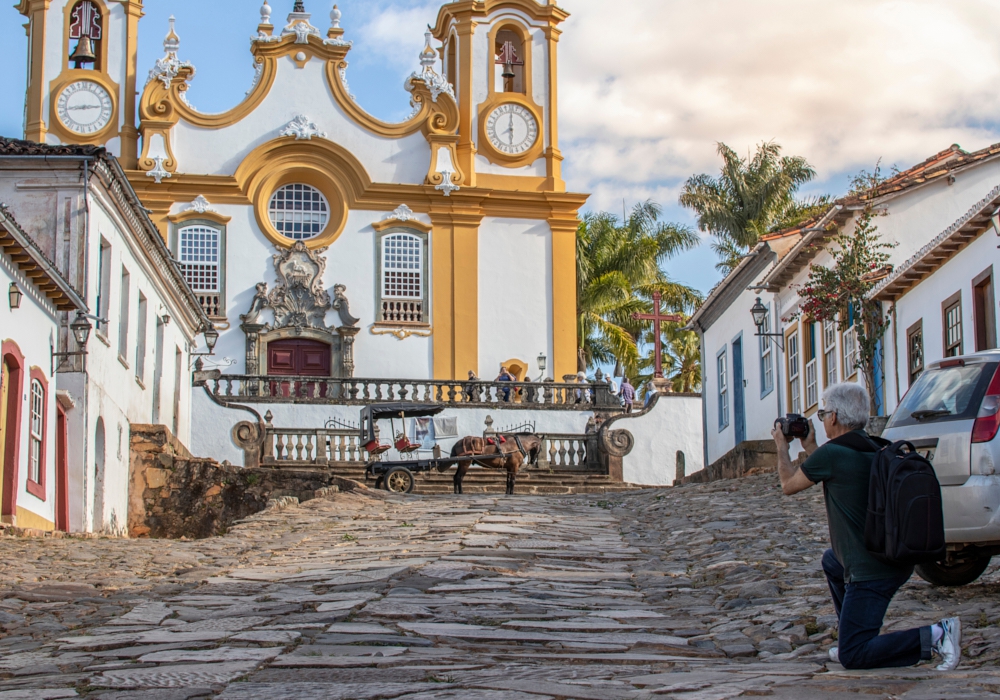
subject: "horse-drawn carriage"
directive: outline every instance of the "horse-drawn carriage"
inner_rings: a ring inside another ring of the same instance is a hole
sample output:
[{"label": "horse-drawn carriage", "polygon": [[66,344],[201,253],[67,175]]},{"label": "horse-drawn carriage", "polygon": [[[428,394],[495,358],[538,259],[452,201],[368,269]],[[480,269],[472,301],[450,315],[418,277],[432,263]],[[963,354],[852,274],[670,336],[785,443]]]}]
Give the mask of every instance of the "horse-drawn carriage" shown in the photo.
[{"label": "horse-drawn carriage", "polygon": [[[415,456],[421,445],[410,441],[406,433],[406,418],[430,417],[441,413],[446,407],[432,404],[388,403],[366,405],[361,412],[361,443],[370,458],[366,464],[365,480],[374,479],[376,487],[397,493],[411,493],[415,484],[414,474],[436,469],[442,473],[455,464],[457,468],[454,480],[455,493],[462,493],[462,481],[466,472],[474,465],[507,470],[507,493],[512,495],[518,467],[527,462],[535,465],[541,445],[541,439],[530,433],[495,434],[488,437],[469,436],[458,440],[448,457],[423,457]],[[377,421],[390,420],[391,442],[382,442],[376,429]],[[382,455],[394,448],[404,459],[384,460]],[[401,431],[395,432],[395,421],[398,417],[402,421]]]}]

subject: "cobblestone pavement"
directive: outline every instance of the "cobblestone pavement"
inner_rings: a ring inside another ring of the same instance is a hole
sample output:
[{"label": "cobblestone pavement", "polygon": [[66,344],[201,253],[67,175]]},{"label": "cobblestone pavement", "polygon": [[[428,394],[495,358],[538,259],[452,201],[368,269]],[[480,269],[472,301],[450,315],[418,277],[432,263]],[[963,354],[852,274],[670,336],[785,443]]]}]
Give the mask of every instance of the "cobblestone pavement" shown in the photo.
[{"label": "cobblestone pavement", "polygon": [[915,578],[899,594],[886,620],[889,630],[932,622],[952,613],[963,616],[967,658],[957,671],[941,675],[928,664],[894,671],[850,672],[826,660],[837,626],[818,564],[827,536],[820,492],[783,499],[772,474],[730,482],[600,496],[516,497],[495,496],[399,497],[370,492],[339,494],[253,517],[221,537],[199,541],[1,538],[0,546],[0,699],[80,698],[174,700],[208,697],[235,700],[392,698],[486,700],[665,698],[715,700],[743,696],[787,698],[966,698],[1000,694],[1000,576],[994,566],[978,583],[959,589],[936,589]]}]

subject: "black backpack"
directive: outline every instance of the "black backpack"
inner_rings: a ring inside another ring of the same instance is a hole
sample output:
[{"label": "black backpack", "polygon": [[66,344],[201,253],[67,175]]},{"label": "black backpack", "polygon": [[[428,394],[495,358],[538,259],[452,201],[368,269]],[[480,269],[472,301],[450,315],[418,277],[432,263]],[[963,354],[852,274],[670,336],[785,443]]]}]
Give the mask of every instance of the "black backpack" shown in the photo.
[{"label": "black backpack", "polygon": [[865,530],[865,547],[877,559],[887,564],[909,565],[942,560],[945,556],[946,549],[940,484],[929,460],[917,452],[912,444],[906,441],[891,443],[878,438],[878,444],[883,445],[874,456],[870,474],[869,497]]}]

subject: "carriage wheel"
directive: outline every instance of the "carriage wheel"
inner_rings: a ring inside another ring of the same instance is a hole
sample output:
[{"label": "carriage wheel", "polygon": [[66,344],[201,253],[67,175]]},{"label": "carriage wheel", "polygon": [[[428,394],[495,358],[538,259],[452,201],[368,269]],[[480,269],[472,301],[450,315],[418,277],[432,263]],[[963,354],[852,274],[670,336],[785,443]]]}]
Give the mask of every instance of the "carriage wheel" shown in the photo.
[{"label": "carriage wheel", "polygon": [[387,491],[395,493],[411,493],[414,487],[415,482],[413,474],[409,470],[404,467],[393,467],[384,475],[384,484]]}]

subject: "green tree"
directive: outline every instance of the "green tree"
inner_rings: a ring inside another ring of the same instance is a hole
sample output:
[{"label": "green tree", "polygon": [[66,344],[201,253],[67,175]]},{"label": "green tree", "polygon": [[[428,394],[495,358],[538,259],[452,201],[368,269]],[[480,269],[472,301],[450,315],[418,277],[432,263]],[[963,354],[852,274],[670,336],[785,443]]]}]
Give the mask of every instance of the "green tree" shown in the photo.
[{"label": "green tree", "polygon": [[808,280],[797,292],[802,300],[799,313],[808,322],[836,319],[840,331],[854,326],[858,351],[856,367],[861,370],[871,397],[872,416],[878,411],[876,395],[880,388],[875,385],[875,368],[879,360],[879,344],[891,320],[883,311],[881,302],[868,297],[869,292],[892,271],[889,252],[897,244],[883,240],[875,223],[875,218],[884,214],[874,207],[874,199],[883,180],[877,164],[873,173],[863,171],[853,178],[849,196],[863,204],[852,229],[843,229],[833,240],[829,249],[834,263],[828,266],[811,265]]},{"label": "green tree", "polygon": [[725,273],[731,271],[762,236],[801,223],[823,209],[828,202],[828,197],[796,199],[795,194],[800,186],[815,177],[815,171],[803,157],[781,156],[781,147],[772,141],[759,145],[753,157],[742,158],[723,142],[716,145],[723,162],[718,178],[703,174],[690,177],[685,183],[679,199],[680,204],[698,213],[698,228],[711,234],[714,239],[712,246],[721,259],[716,268]]},{"label": "green tree", "polygon": [[678,312],[692,310],[702,300],[697,291],[671,280],[661,268],[669,258],[698,245],[698,236],[688,227],[658,221],[663,210],[655,203],[647,201],[635,205],[625,222],[606,212],[587,214],[581,222],[577,230],[578,344],[578,369],[583,370],[601,364],[608,365],[617,363],[633,376],[638,369],[639,355],[636,341],[643,329],[642,322],[632,320],[632,313],[650,313],[652,293],[659,290],[666,308]]}]

